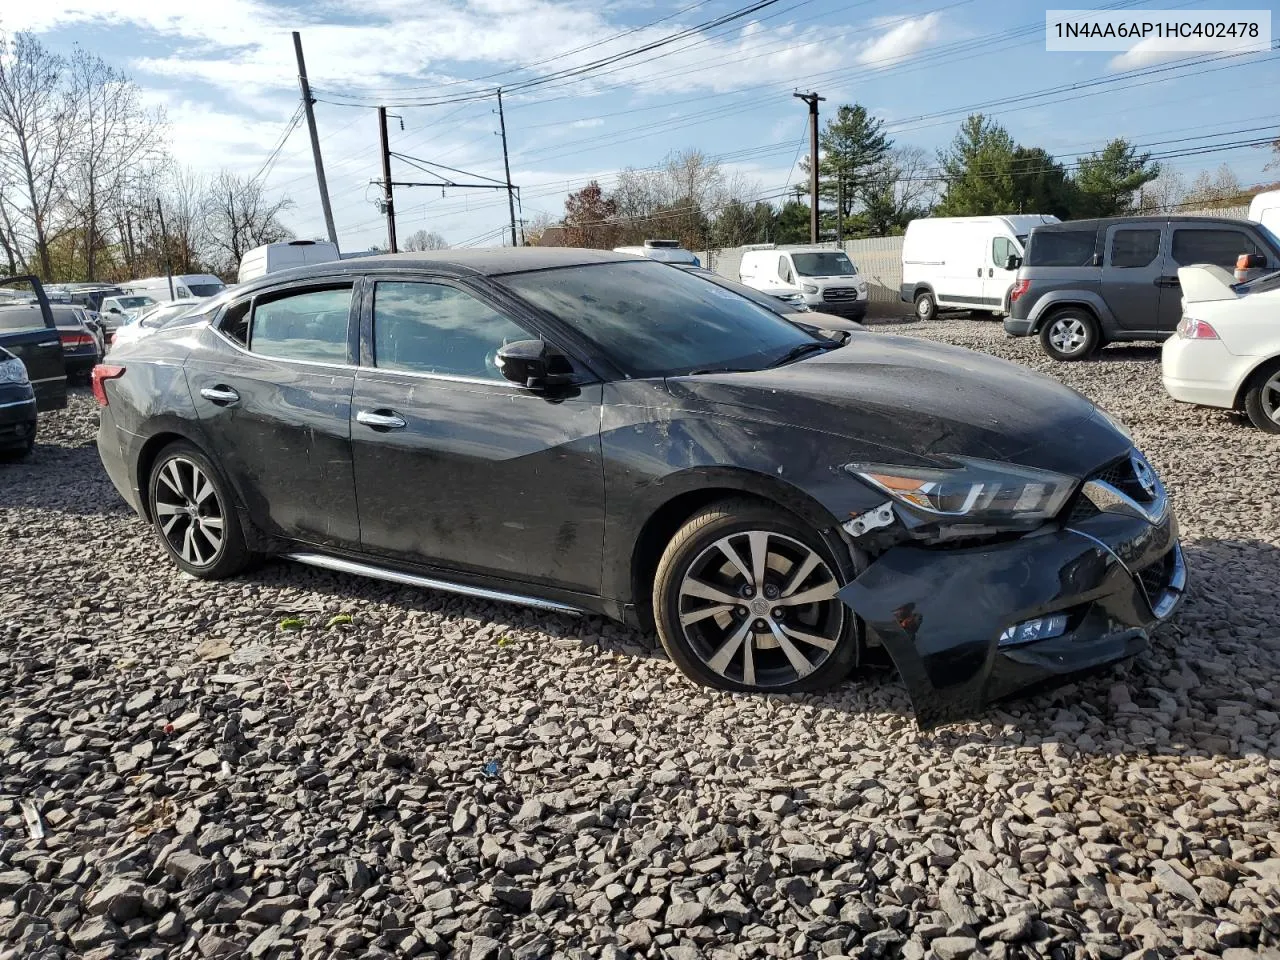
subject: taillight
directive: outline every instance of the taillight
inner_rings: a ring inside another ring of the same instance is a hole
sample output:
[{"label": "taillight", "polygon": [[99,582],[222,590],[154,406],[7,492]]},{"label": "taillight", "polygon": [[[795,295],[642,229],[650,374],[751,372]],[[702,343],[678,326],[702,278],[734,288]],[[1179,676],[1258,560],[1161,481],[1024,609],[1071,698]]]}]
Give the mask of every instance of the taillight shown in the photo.
[{"label": "taillight", "polygon": [[119,379],[125,372],[126,367],[98,364],[93,369],[91,375],[91,383],[93,394],[98,403],[102,407],[108,406],[109,401],[105,389],[105,381]]},{"label": "taillight", "polygon": [[1018,279],[1010,290],[1010,302],[1016,302],[1021,296],[1027,292],[1030,286],[1030,281],[1026,279]]},{"label": "taillight", "polygon": [[1184,315],[1180,321],[1176,331],[1178,336],[1185,339],[1198,340],[1216,340],[1220,339],[1214,328],[1205,321]]},{"label": "taillight", "polygon": [[59,338],[63,347],[76,347],[94,345],[95,341],[91,335],[75,333],[60,333]]}]

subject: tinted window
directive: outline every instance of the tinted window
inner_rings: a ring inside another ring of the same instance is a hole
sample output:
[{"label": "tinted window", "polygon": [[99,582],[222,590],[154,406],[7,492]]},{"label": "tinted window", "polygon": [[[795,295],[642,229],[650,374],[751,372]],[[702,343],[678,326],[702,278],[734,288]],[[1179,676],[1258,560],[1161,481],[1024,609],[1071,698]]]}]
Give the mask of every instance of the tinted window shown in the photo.
[{"label": "tinted window", "polygon": [[1148,266],[1156,257],[1159,252],[1161,229],[1135,229],[1133,230],[1115,230],[1112,235],[1110,255],[1110,266],[1120,268],[1135,268]]},{"label": "tinted window", "polygon": [[1094,252],[1095,238],[1095,231],[1036,231],[1031,234],[1030,244],[1026,257],[1027,266],[1091,266]]},{"label": "tinted window", "polygon": [[715,284],[656,263],[610,263],[511,275],[500,280],[518,295],[555,316],[592,341],[630,377],[645,377],[682,374],[698,369],[760,368],[774,363],[794,347],[816,341],[780,317]]},{"label": "tinted window", "polygon": [[249,349],[256,353],[282,358],[345,364],[347,357],[348,321],[352,291],[350,287],[340,289],[314,290],[282,297],[265,302],[255,302],[250,327]]},{"label": "tinted window", "polygon": [[441,284],[417,282],[381,282],[376,285],[373,312],[375,362],[378,368],[502,380],[502,376],[494,363],[497,350],[506,343],[532,338],[528,332],[465,291]]},{"label": "tinted window", "polygon": [[818,277],[833,276],[848,276],[856,274],[856,269],[846,254],[840,251],[805,253],[792,253],[792,259],[798,273],[802,276]]},{"label": "tinted window", "polygon": [[12,306],[0,306],[0,331],[10,332],[45,329],[45,324],[39,304]]},{"label": "tinted window", "polygon": [[1017,255],[1015,248],[1009,239],[1005,237],[995,237],[992,243],[992,261],[995,266],[1003,268],[1009,257]]},{"label": "tinted window", "polygon": [[222,332],[241,345],[247,348],[249,332],[248,320],[251,301],[247,300],[232,305],[227,308],[220,324]]},{"label": "tinted window", "polygon": [[207,297],[215,295],[225,289],[224,285],[217,283],[192,283],[187,285],[190,295],[196,297]]},{"label": "tinted window", "polygon": [[1233,269],[1240,254],[1266,254],[1244,231],[1229,229],[1174,229],[1172,241],[1172,256],[1179,265],[1210,264]]}]

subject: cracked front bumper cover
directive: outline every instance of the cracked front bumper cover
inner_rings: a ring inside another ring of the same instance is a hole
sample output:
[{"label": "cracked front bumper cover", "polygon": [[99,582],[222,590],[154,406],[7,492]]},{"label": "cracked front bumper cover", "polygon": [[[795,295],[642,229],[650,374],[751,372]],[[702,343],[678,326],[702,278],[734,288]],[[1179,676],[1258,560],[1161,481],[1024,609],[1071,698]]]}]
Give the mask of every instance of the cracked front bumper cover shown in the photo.
[{"label": "cracked front bumper cover", "polygon": [[[1064,529],[986,546],[944,549],[904,544],[889,549],[838,594],[893,657],[913,703],[919,725],[925,728],[975,715],[994,700],[1034,685],[1129,658],[1146,647],[1150,629],[1174,610],[1185,588],[1186,576],[1175,522],[1169,513],[1158,522],[1110,514]],[[1069,626],[1063,635],[1015,647],[999,647],[999,636],[1009,626],[1052,613],[1067,613]]]}]

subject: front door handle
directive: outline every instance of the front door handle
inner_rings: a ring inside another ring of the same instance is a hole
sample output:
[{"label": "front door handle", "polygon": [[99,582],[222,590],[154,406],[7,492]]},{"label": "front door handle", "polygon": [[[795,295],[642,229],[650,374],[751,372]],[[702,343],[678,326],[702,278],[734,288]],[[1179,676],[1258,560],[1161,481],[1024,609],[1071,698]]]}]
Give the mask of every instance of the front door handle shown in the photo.
[{"label": "front door handle", "polygon": [[978,268],[977,269],[977,276],[980,277],[982,276],[982,268],[980,267]]},{"label": "front door handle", "polygon": [[988,270],[988,277],[993,277],[994,273],[994,272],[993,268],[989,267]]},{"label": "front door handle", "polygon": [[199,392],[202,397],[220,406],[228,406],[237,403],[240,399],[238,392],[227,386],[219,384],[214,386],[201,388]]},{"label": "front door handle", "polygon": [[1161,276],[1156,278],[1154,282],[1157,287],[1180,287],[1180,282],[1177,276]]},{"label": "front door handle", "polygon": [[404,429],[407,425],[407,421],[392,410],[381,409],[379,410],[363,410],[358,412],[356,416],[357,421],[376,430]]},{"label": "front door handle", "polygon": [[47,341],[36,344],[36,348],[44,350],[51,350],[60,346],[60,340],[53,341]]}]

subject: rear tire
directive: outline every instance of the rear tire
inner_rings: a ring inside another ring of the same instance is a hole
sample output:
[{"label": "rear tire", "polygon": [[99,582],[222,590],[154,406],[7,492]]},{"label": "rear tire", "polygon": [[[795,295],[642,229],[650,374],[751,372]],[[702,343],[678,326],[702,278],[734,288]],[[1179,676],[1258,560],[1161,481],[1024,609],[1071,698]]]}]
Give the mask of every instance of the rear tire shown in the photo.
[{"label": "rear tire", "polygon": [[1245,395],[1245,410],[1251,422],[1260,430],[1274,434],[1280,434],[1280,362],[1273,362],[1256,372],[1249,382]]},{"label": "rear tire", "polygon": [[153,463],[148,483],[148,504],[153,524],[166,550],[181,569],[201,579],[222,579],[240,573],[253,559],[244,538],[235,502],[229,486],[206,455],[191,443],[179,441],[164,448]]},{"label": "rear tire", "polygon": [[936,319],[938,311],[937,303],[933,293],[925,289],[916,293],[914,300],[916,319],[927,322]]},{"label": "rear tire", "polygon": [[1040,331],[1040,341],[1044,353],[1056,361],[1067,362],[1085,359],[1101,346],[1101,335],[1096,319],[1086,311],[1078,308],[1068,308],[1056,312],[1047,318]]},{"label": "rear tire", "polygon": [[659,562],[653,588],[653,607],[659,636],[667,653],[684,674],[700,684],[727,690],[754,692],[793,692],[820,689],[841,681],[858,660],[859,634],[855,616],[835,594],[844,585],[839,567],[818,535],[792,515],[762,502],[745,498],[726,500],[710,505],[687,521],[670,541]]}]

